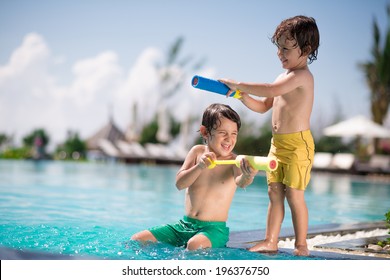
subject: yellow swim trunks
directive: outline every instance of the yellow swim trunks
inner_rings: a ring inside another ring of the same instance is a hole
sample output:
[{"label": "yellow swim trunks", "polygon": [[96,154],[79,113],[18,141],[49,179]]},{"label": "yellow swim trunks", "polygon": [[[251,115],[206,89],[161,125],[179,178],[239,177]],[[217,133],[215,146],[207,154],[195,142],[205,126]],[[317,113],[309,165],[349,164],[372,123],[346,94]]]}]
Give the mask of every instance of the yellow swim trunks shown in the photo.
[{"label": "yellow swim trunks", "polygon": [[274,134],[272,139],[269,153],[269,157],[275,157],[278,161],[278,167],[275,171],[267,172],[267,178],[268,184],[274,182],[280,182],[289,187],[300,190],[305,190],[310,180],[310,174],[314,157],[314,141],[310,130],[309,130],[288,134]]}]

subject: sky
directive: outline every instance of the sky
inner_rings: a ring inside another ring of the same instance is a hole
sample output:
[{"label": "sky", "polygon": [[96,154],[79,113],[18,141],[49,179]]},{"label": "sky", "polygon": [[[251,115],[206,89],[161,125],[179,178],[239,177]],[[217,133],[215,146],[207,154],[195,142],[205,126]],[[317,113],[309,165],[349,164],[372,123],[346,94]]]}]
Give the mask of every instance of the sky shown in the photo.
[{"label": "sky", "polygon": [[[385,10],[388,0],[337,0],[321,1],[299,0],[291,1],[217,0],[213,1],[147,0],[140,1],[124,0],[57,0],[0,0],[0,132],[13,136],[16,143],[35,129],[42,128],[46,130],[53,146],[64,141],[69,131],[77,132],[85,139],[91,136],[112,118],[119,128],[125,131],[135,119],[139,127],[151,120],[162,107],[171,112],[178,121],[194,118],[199,120],[206,106],[215,102],[226,103],[239,112],[243,119],[260,126],[269,120],[269,113],[262,115],[251,112],[237,100],[194,89],[190,84],[192,76],[197,74],[212,78],[227,78],[249,82],[272,82],[283,70],[276,54],[276,47],[269,41],[276,27],[283,19],[300,14],[315,17],[320,33],[320,46],[318,52],[318,59],[309,66],[315,78],[315,101],[311,121],[314,133],[320,134],[324,127],[331,124],[337,114],[345,118],[361,114],[370,117],[369,89],[358,64],[369,60],[372,41],[372,21],[376,18],[383,35],[388,23]],[[164,67],[170,47],[181,36],[184,40],[180,55],[181,59],[192,58],[187,66],[173,65],[169,68]],[[164,93],[180,79],[184,79],[184,83],[173,96],[167,97]],[[168,71],[174,78],[171,83],[162,86],[160,78],[163,71]],[[194,71],[190,66],[203,59],[203,67]],[[133,112],[134,104],[138,107],[135,117]],[[389,117],[385,125],[390,128]]]}]

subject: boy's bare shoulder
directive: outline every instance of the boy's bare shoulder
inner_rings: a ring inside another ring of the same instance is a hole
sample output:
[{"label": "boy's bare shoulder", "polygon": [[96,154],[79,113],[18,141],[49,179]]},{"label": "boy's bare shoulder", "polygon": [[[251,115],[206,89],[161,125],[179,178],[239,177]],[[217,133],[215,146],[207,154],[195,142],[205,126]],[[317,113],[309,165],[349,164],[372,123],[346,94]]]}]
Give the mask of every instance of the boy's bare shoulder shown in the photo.
[{"label": "boy's bare shoulder", "polygon": [[290,73],[291,73],[299,77],[306,79],[308,78],[313,79],[313,76],[311,72],[308,68],[302,68],[304,69],[299,69],[291,71]]},{"label": "boy's bare shoulder", "polygon": [[205,145],[199,144],[198,145],[194,145],[191,149],[190,152],[195,153],[203,153],[205,151],[206,147]]},{"label": "boy's bare shoulder", "polygon": [[300,69],[294,70],[287,74],[286,78],[289,79],[291,79],[295,81],[299,87],[310,87],[312,86],[314,82],[314,78],[311,72],[308,68],[303,68],[305,69]]},{"label": "boy's bare shoulder", "polygon": [[311,72],[308,68],[299,69],[291,70],[282,73],[274,80],[277,81],[287,79],[292,79],[290,78],[297,79],[313,79],[313,76]]}]

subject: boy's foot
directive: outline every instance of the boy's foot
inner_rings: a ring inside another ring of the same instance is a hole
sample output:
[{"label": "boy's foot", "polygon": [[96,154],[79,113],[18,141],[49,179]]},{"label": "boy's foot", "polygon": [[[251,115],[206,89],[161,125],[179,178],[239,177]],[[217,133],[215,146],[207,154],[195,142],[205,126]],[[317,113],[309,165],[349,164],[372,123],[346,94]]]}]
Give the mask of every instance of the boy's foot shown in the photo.
[{"label": "boy's foot", "polygon": [[262,241],[253,246],[254,247],[249,248],[249,251],[253,252],[266,253],[274,253],[278,251],[277,243],[276,245],[270,243],[270,242],[263,240],[265,241]]},{"label": "boy's foot", "polygon": [[310,254],[310,252],[307,247],[308,246],[300,245],[296,247],[293,252],[295,254],[293,255],[300,256],[309,256]]}]

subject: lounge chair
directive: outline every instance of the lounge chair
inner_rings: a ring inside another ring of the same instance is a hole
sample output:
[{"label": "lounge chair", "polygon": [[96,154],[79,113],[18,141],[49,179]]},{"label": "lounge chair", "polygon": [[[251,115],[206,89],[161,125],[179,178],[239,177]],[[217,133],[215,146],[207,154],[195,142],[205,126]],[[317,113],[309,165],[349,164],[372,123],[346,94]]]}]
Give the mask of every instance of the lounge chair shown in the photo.
[{"label": "lounge chair", "polygon": [[118,150],[112,142],[106,139],[102,139],[104,138],[98,140],[98,147],[107,155],[113,157],[118,157],[120,154],[119,150]]},{"label": "lounge chair", "polygon": [[142,145],[137,142],[132,142],[130,143],[122,140],[118,140],[116,144],[125,157],[134,158],[146,158],[148,155],[146,151],[142,146]]},{"label": "lounge chair", "polygon": [[333,156],[330,168],[336,171],[352,171],[354,167],[355,161],[355,157],[353,154],[349,153],[337,153]]},{"label": "lounge chair", "polygon": [[314,156],[313,167],[314,170],[328,170],[331,166],[331,164],[333,156],[331,153],[320,152],[316,152]]},{"label": "lounge chair", "polygon": [[369,163],[359,163],[357,166],[357,171],[360,173],[365,173],[363,174],[372,173],[385,173],[390,174],[390,155],[373,155],[368,162]]}]

